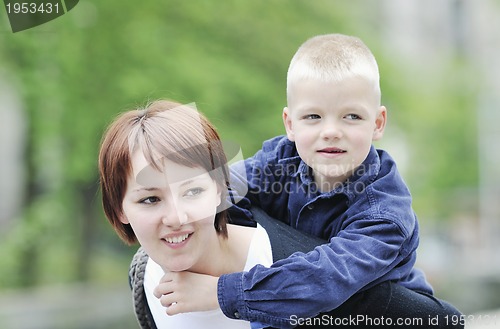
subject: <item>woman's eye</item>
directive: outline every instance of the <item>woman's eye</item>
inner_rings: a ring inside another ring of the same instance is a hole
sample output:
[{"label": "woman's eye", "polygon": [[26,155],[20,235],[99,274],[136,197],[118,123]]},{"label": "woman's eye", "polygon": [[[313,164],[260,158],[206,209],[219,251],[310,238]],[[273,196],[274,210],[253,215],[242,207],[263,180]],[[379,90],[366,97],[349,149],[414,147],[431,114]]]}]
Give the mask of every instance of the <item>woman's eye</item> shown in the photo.
[{"label": "woman's eye", "polygon": [[153,204],[158,202],[161,200],[157,197],[151,196],[152,197],[148,197],[140,200],[139,203],[146,204]]},{"label": "woman's eye", "polygon": [[362,118],[359,115],[355,114],[349,114],[345,116],[346,119],[353,120],[359,120]]},{"label": "woman's eye", "polygon": [[315,114],[306,114],[308,115],[304,115],[303,118],[304,119],[309,120],[320,119],[321,117],[319,115]]},{"label": "woman's eye", "polygon": [[191,188],[187,190],[184,194],[184,196],[191,197],[197,196],[197,195],[201,194],[204,190],[204,189],[200,187],[195,187],[197,188]]}]

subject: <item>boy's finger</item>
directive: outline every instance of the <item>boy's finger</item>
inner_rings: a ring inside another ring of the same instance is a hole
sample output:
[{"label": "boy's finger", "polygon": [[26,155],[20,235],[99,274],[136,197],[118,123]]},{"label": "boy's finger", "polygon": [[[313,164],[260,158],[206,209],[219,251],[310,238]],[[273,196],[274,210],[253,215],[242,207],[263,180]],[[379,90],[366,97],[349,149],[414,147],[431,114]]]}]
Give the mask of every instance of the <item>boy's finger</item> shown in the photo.
[{"label": "boy's finger", "polygon": [[159,299],[161,304],[161,305],[168,308],[175,304],[176,304],[175,298],[173,293],[170,293],[162,295]]},{"label": "boy's finger", "polygon": [[162,277],[160,280],[160,283],[166,282],[170,282],[173,281],[174,277],[175,277],[175,273],[170,272],[166,272]]},{"label": "boy's finger", "polygon": [[181,313],[182,313],[182,307],[179,303],[173,302],[168,306],[166,308],[166,313],[170,316],[175,315]]},{"label": "boy's finger", "polygon": [[156,298],[160,298],[164,295],[167,295],[173,293],[173,288],[170,282],[165,282],[167,283],[161,283],[157,286],[155,288],[153,291],[153,293]]}]

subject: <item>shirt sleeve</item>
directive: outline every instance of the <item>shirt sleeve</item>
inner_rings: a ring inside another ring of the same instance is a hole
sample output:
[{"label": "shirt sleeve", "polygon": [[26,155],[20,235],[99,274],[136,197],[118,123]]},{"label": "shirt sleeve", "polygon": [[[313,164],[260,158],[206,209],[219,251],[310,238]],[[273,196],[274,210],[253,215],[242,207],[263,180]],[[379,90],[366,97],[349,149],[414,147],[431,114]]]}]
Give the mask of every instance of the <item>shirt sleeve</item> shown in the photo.
[{"label": "shirt sleeve", "polygon": [[250,208],[252,205],[257,206],[261,204],[259,196],[260,192],[264,190],[265,178],[264,166],[266,154],[263,150],[259,150],[254,156],[238,162],[230,166],[230,188],[228,200],[233,206],[229,207],[229,212],[234,224],[241,224],[242,222],[252,218]]},{"label": "shirt sleeve", "polygon": [[405,240],[404,234],[398,226],[391,221],[370,219],[360,219],[353,222],[336,236],[331,239],[329,243],[317,247],[309,253],[295,253],[288,258],[276,262],[269,268],[257,265],[247,272],[232,273],[221,276],[218,283],[218,299],[222,310],[227,317],[263,323],[272,326],[285,328],[290,326],[291,318],[308,318],[336,308],[357,292],[395,267],[401,259],[401,247]]},{"label": "shirt sleeve", "polygon": [[235,205],[229,209],[231,217],[237,220],[240,218],[253,218],[250,210],[250,206],[256,206],[266,210],[266,212],[276,218],[283,220],[286,208],[282,207],[286,203],[288,198],[287,193],[279,193],[281,187],[287,186],[285,171],[286,165],[280,164],[279,161],[291,157],[299,159],[295,153],[293,144],[284,136],[278,136],[264,142],[261,150],[257,151],[253,156],[230,166],[231,203]]},{"label": "shirt sleeve", "polygon": [[242,161],[235,164],[230,167],[230,187],[227,200],[232,206],[228,208],[231,220],[231,223],[239,225],[254,226],[249,223],[253,223],[252,218],[252,214],[250,211],[251,204],[250,200],[246,197],[248,189],[247,176],[245,166],[245,162]]}]

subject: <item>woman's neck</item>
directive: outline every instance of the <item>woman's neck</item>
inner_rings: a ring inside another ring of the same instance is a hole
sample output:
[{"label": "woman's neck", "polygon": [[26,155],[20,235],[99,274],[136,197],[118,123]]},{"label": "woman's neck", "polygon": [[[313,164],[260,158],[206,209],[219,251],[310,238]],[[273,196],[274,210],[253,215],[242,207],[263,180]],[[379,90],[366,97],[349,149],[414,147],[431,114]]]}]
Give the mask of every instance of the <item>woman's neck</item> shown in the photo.
[{"label": "woman's neck", "polygon": [[255,228],[233,225],[228,225],[228,237],[225,238],[218,234],[209,248],[208,245],[206,249],[207,251],[206,256],[202,261],[189,270],[194,272],[216,276],[220,276],[224,274],[243,271],[248,257],[248,252]]}]

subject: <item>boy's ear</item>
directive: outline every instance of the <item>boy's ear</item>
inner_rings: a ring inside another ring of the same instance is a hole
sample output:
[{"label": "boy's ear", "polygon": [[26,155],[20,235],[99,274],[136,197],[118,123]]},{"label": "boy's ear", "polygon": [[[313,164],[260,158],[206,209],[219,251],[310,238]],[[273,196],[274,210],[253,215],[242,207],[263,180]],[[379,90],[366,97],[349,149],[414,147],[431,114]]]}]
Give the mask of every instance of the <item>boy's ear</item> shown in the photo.
[{"label": "boy's ear", "polygon": [[294,141],[294,136],[292,122],[288,107],[286,107],[283,109],[283,113],[282,115],[283,121],[288,139],[291,141]]},{"label": "boy's ear", "polygon": [[378,111],[378,113],[377,117],[375,121],[375,128],[373,134],[373,139],[374,141],[378,140],[382,138],[387,121],[387,109],[383,106],[381,106]]}]

